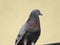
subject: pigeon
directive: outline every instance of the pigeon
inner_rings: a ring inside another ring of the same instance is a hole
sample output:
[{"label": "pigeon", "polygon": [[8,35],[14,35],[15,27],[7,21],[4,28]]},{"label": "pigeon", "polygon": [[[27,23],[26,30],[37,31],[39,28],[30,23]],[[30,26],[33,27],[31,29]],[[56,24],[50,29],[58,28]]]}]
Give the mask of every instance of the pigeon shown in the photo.
[{"label": "pigeon", "polygon": [[36,9],[31,12],[29,17],[25,24],[23,25],[18,34],[16,38],[15,45],[35,45],[35,44],[37,41],[41,33],[41,29],[40,24],[39,15],[42,15],[40,11],[41,10]]}]

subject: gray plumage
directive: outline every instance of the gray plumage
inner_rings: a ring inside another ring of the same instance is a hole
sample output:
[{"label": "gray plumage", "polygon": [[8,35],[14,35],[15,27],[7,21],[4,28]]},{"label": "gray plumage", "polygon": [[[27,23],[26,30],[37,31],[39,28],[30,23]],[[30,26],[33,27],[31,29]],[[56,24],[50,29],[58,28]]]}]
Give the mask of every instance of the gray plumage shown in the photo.
[{"label": "gray plumage", "polygon": [[30,15],[28,20],[26,22],[22,27],[16,39],[15,44],[16,45],[32,45],[33,42],[35,44],[40,35],[41,31],[40,26],[39,15],[41,15],[40,11],[37,9],[36,9],[32,11]]}]

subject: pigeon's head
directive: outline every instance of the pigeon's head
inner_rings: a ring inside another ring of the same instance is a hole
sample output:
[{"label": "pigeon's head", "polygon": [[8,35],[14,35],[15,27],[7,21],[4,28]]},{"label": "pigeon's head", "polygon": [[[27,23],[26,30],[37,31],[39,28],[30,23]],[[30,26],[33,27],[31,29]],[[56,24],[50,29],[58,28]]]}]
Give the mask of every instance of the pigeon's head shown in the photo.
[{"label": "pigeon's head", "polygon": [[32,11],[31,14],[36,15],[42,15],[40,11],[41,10],[36,9]]}]

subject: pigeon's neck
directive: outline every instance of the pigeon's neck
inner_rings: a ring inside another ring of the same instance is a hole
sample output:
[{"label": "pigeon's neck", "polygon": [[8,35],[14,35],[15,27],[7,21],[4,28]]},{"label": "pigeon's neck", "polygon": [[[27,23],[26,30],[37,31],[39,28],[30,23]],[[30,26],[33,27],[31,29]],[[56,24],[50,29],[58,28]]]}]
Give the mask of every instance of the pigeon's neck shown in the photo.
[{"label": "pigeon's neck", "polygon": [[33,21],[39,21],[39,16],[34,14],[31,14],[29,17],[28,21],[26,22]]}]

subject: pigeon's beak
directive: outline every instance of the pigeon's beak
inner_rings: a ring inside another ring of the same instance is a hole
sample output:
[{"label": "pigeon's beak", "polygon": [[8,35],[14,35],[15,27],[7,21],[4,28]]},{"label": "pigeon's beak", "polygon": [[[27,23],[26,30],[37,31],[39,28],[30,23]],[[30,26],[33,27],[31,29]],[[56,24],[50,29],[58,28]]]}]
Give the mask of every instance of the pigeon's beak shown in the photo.
[{"label": "pigeon's beak", "polygon": [[41,12],[39,15],[43,16],[42,15]]}]

